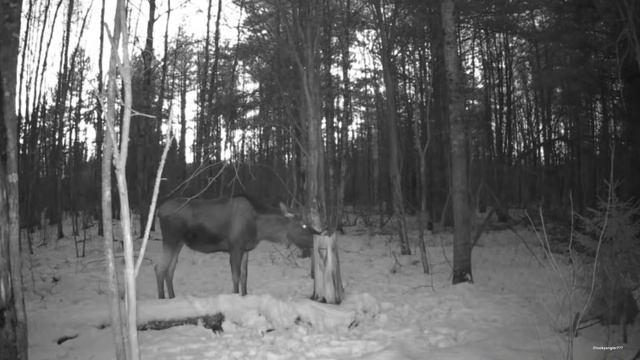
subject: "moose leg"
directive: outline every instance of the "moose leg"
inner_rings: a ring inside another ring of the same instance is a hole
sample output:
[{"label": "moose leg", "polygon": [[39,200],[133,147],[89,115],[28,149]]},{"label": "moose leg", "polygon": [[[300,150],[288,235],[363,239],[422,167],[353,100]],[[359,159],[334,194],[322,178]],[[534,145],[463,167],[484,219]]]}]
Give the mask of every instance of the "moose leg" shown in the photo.
[{"label": "moose leg", "polygon": [[157,285],[158,297],[159,299],[163,299],[165,298],[164,289],[164,283],[166,271],[166,269],[162,268],[159,264],[155,264],[154,268],[156,275]]},{"label": "moose leg", "polygon": [[241,265],[241,271],[240,282],[242,293],[243,296],[247,294],[247,277],[248,271],[247,273],[248,256],[249,252],[248,251],[244,251],[242,256]]},{"label": "moose leg", "polygon": [[167,271],[170,266],[171,261],[173,257],[173,252],[171,248],[167,246],[163,246],[163,252],[161,260],[159,263],[155,264],[154,268],[156,275],[158,295],[159,299],[164,299],[165,295],[164,288],[167,277]]},{"label": "moose leg", "polygon": [[[233,293],[239,293],[239,283],[241,275],[241,265],[243,254],[242,249],[231,249],[230,252],[230,263],[232,275],[233,289]],[[246,294],[241,294],[244,295]]]},{"label": "moose leg", "polygon": [[183,244],[180,244],[173,252],[166,273],[166,281],[168,293],[169,298],[174,298],[175,294],[173,286],[173,278],[177,264],[178,256],[182,248]]}]

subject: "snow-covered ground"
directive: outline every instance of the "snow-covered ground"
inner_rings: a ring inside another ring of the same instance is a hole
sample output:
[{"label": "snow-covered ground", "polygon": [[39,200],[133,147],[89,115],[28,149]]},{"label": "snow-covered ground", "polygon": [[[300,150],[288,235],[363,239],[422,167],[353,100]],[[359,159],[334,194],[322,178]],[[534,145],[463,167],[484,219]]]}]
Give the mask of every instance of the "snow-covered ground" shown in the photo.
[{"label": "snow-covered ground", "polygon": [[[396,237],[360,227],[350,227],[339,239],[341,270],[347,296],[343,304],[335,306],[308,301],[313,281],[309,278],[310,259],[295,258],[289,249],[263,241],[249,256],[249,295],[244,298],[232,294],[228,254],[203,255],[185,248],[180,256],[174,280],[178,298],[162,302],[158,300],[152,260],[160,255],[161,241],[151,241],[138,281],[139,317],[157,317],[169,313],[220,310],[226,315],[222,333],[215,333],[201,326],[185,325],[158,331],[139,331],[142,358],[147,359],[556,359],[566,358],[567,338],[557,331],[566,326],[570,312],[558,271],[552,271],[533,233],[521,228],[520,233],[542,261],[542,267],[523,244],[523,240],[510,231],[485,233],[473,251],[474,284],[451,286],[452,238],[449,234],[428,235],[428,250],[433,274],[424,275],[418,255],[400,256]],[[93,239],[87,243],[87,257],[76,259],[73,239],[50,240],[24,259],[24,285],[26,290],[30,349],[30,359],[114,359],[111,330],[102,326],[107,318],[105,268],[101,250],[103,242],[92,228]],[[574,344],[574,359],[631,358],[640,348],[638,325],[630,328],[629,343],[622,344],[617,334],[607,340],[605,327],[597,326],[582,331]],[[568,264],[559,256],[560,273],[566,274]],[[612,346],[617,350],[599,350],[603,346]],[[152,239],[160,240],[160,233],[152,233]],[[58,344],[65,336],[71,339]],[[35,246],[42,236],[36,235]]]}]

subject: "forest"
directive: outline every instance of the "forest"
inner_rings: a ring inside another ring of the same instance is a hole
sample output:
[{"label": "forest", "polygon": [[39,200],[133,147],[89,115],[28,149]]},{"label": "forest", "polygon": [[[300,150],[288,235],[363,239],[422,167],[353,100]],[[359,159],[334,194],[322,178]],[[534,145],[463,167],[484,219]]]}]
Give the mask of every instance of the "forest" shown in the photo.
[{"label": "forest", "polygon": [[[423,209],[433,218],[451,225],[446,205],[450,196],[451,162],[443,36],[437,1],[350,1],[318,3],[314,8],[277,2],[243,1],[225,5],[220,1],[207,5],[207,34],[189,34],[180,23],[157,29],[158,18],[171,18],[171,2],[158,9],[154,1],[140,3],[146,14],[146,37],[134,39],[132,55],[134,120],[131,132],[131,154],[127,166],[132,208],[143,215],[148,206],[152,181],[162,151],[162,123],[172,109],[175,144],[171,147],[162,195],[189,179],[177,192],[212,195],[242,191],[304,202],[306,121],[305,85],[313,89],[313,110],[322,122],[327,214],[339,219],[345,203],[365,213],[414,213]],[[572,195],[575,212],[594,206],[606,187],[610,171],[620,184],[620,197],[638,197],[638,129],[640,85],[635,10],[633,1],[575,1],[493,2],[459,2],[457,28],[466,164],[469,173],[467,194],[475,207],[544,208],[546,215],[565,219]],[[52,225],[65,214],[99,212],[100,161],[103,129],[103,106],[99,99],[106,72],[100,54],[88,54],[82,44],[99,42],[101,53],[106,45],[103,31],[93,34],[85,32],[98,4],[70,1],[25,1],[17,79],[21,222],[26,227],[38,224],[43,213]],[[221,41],[223,11],[239,12],[235,39]],[[141,14],[131,15],[129,20],[143,29]],[[315,68],[313,74],[300,73],[309,63]],[[189,103],[187,93],[197,94]]]},{"label": "forest", "polygon": [[[2,106],[0,186],[3,238],[0,261],[34,251],[29,233],[45,224],[56,227],[57,239],[70,235],[62,224],[69,219],[74,233],[95,224],[103,234],[104,180],[117,189],[117,174],[105,176],[103,159],[110,132],[122,135],[125,112],[132,112],[125,168],[134,236],[143,237],[163,148],[169,146],[157,202],[176,196],[212,198],[243,193],[258,195],[266,204],[291,203],[315,229],[340,230],[355,218],[371,226],[391,226],[399,252],[410,255],[414,249],[407,218],[417,217],[422,251],[426,232],[454,232],[453,283],[471,280],[470,251],[483,225],[473,223],[474,214],[491,212],[498,222],[514,222],[509,212],[515,208],[563,227],[572,226],[574,214],[584,215],[612,196],[625,202],[640,198],[640,6],[635,0],[534,0],[528,1],[464,0],[223,0],[203,2],[188,0],[129,0],[125,4],[130,64],[130,108],[125,106],[126,84],[120,72],[125,65],[109,63],[114,43],[114,5],[104,0],[2,0],[0,22]],[[121,219],[120,196],[114,191],[110,200],[114,219]],[[9,238],[20,238],[21,250],[9,249]],[[106,118],[112,110],[115,122],[110,130]]]}]

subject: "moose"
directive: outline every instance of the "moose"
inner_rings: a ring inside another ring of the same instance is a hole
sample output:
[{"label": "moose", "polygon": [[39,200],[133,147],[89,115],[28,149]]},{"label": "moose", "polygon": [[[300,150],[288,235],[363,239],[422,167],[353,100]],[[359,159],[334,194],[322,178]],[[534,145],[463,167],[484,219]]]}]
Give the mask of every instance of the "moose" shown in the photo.
[{"label": "moose", "polygon": [[184,244],[194,251],[204,253],[225,252],[229,253],[234,293],[247,294],[247,271],[248,253],[255,248],[260,240],[286,244],[294,244],[304,251],[313,247],[313,236],[315,232],[311,227],[306,226],[299,216],[292,214],[284,204],[280,202],[280,209],[272,209],[245,194],[215,199],[199,199],[177,198],[171,199],[162,204],[157,211],[161,229],[163,252],[160,262],[155,265],[158,293],[160,299],[165,298],[165,282],[169,298],[175,297],[173,278],[179,254]]}]

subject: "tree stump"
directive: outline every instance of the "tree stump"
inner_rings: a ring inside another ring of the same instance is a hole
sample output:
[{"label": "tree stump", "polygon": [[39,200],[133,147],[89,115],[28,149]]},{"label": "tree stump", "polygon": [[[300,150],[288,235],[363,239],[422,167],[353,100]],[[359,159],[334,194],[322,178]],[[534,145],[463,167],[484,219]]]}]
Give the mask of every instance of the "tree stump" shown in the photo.
[{"label": "tree stump", "polygon": [[313,258],[314,289],[312,299],[317,301],[324,302],[331,304],[338,304],[344,299],[344,290],[341,278],[338,251],[335,232],[329,235],[325,233],[318,235],[314,235]]}]

